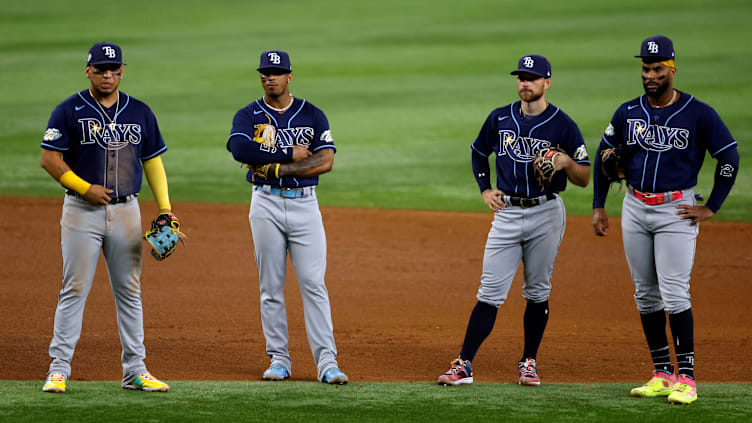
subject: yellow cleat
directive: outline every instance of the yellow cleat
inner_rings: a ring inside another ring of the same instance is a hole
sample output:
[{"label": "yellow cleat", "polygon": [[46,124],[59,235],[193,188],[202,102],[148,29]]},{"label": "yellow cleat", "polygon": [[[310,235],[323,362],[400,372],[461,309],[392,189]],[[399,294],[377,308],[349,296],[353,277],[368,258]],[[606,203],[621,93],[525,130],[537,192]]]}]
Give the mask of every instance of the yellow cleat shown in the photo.
[{"label": "yellow cleat", "polygon": [[65,375],[58,373],[49,374],[43,387],[43,392],[60,393],[64,393],[66,390],[67,378]]},{"label": "yellow cleat", "polygon": [[676,384],[675,385],[673,390],[668,397],[668,403],[683,405],[690,404],[697,400],[696,380],[684,375],[680,375]]},{"label": "yellow cleat", "polygon": [[676,382],[676,378],[673,374],[669,374],[662,371],[656,370],[653,377],[647,383],[640,387],[635,388],[631,390],[631,395],[639,397],[649,397],[668,396],[673,392]]},{"label": "yellow cleat", "polygon": [[125,389],[140,390],[151,392],[157,391],[160,392],[166,392],[169,390],[169,386],[165,383],[159,380],[152,375],[148,372],[143,372],[132,381],[128,384],[124,386]]}]

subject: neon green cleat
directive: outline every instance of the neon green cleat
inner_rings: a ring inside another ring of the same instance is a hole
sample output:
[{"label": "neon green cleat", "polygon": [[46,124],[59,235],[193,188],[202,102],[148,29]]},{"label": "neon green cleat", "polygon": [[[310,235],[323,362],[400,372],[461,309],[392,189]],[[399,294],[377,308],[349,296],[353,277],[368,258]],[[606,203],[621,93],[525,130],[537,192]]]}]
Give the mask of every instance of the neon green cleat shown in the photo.
[{"label": "neon green cleat", "polygon": [[697,400],[697,392],[695,380],[685,375],[680,375],[676,384],[675,385],[673,390],[668,397],[668,403],[683,405],[690,404]]},{"label": "neon green cleat", "polygon": [[654,370],[654,376],[647,383],[640,387],[635,388],[631,390],[631,395],[639,397],[649,397],[668,396],[673,392],[676,381],[676,377],[672,374],[667,373],[659,370]]},{"label": "neon green cleat", "polygon": [[155,391],[162,392],[166,392],[169,390],[169,386],[165,383],[159,380],[152,375],[148,372],[142,373],[132,381],[128,384],[124,386],[125,389],[140,390],[151,392]]},{"label": "neon green cleat", "polygon": [[58,393],[62,393],[66,392],[67,378],[65,375],[58,373],[49,374],[43,387],[44,392]]}]

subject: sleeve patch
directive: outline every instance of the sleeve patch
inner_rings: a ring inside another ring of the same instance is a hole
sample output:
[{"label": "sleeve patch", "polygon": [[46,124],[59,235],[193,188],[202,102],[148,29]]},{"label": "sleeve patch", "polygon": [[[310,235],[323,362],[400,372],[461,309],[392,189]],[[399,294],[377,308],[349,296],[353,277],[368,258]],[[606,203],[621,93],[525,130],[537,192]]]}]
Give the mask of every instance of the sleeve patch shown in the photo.
[{"label": "sleeve patch", "polygon": [[609,124],[606,128],[604,134],[607,136],[612,136],[615,134],[615,130],[613,125],[610,122]]},{"label": "sleeve patch", "polygon": [[587,160],[588,158],[587,149],[586,151],[586,146],[583,144],[578,147],[574,154],[573,159],[578,161]]},{"label": "sleeve patch", "polygon": [[58,129],[54,128],[48,128],[45,132],[43,136],[43,141],[55,141],[61,138],[62,136],[61,132]]},{"label": "sleeve patch", "polygon": [[333,137],[331,131],[332,130],[327,130],[323,132],[320,137],[320,140],[324,142],[329,143],[333,142]]}]

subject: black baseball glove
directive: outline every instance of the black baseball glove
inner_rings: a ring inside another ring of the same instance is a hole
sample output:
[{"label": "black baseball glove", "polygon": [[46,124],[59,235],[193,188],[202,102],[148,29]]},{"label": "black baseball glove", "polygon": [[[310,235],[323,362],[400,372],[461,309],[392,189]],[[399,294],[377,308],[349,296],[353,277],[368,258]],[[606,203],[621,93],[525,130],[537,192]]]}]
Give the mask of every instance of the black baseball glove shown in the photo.
[{"label": "black baseball glove", "polygon": [[619,145],[614,148],[603,149],[601,152],[601,168],[602,172],[610,182],[619,182],[625,178],[624,168],[625,168],[627,157],[626,147],[622,145]]}]

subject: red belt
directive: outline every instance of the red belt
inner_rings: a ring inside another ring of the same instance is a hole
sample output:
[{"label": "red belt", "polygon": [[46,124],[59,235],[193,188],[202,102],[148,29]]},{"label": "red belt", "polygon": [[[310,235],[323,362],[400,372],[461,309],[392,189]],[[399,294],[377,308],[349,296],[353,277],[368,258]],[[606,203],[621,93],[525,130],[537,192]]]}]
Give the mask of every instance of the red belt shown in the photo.
[{"label": "red belt", "polygon": [[642,192],[633,189],[632,191],[634,195],[637,200],[641,201],[647,205],[658,205],[674,201],[683,198],[682,191],[673,191],[661,193],[650,193]]}]

